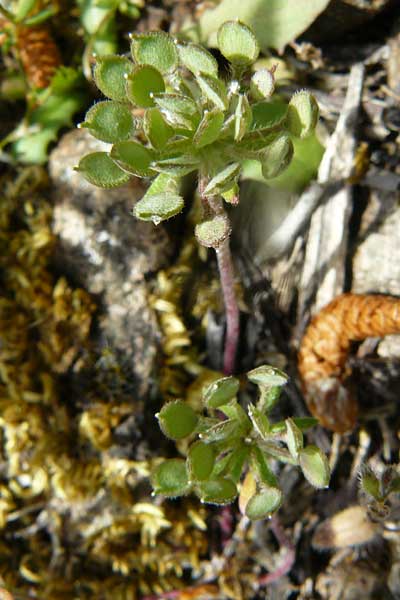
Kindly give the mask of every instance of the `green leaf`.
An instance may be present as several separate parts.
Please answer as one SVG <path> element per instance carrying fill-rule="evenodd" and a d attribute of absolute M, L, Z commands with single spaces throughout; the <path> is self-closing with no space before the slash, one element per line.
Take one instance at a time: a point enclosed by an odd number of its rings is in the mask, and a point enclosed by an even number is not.
<path fill-rule="evenodd" d="M 217 109 L 210 110 L 212 111 L 205 110 L 201 121 L 195 133 L 193 140 L 194 145 L 198 148 L 201 148 L 210 144 L 217 140 L 221 131 L 224 121 L 224 113 Z"/>
<path fill-rule="evenodd" d="M 180 60 L 183 65 L 184 66 L 195 75 L 204 74 L 214 77 L 218 77 L 218 63 L 211 53 L 201 46 L 193 43 L 178 44 L 178 51 Z"/>
<path fill-rule="evenodd" d="M 126 79 L 126 91 L 128 99 L 137 106 L 146 108 L 154 106 L 154 94 L 165 92 L 165 83 L 162 74 L 155 68 L 149 65 L 137 65 Z"/>
<path fill-rule="evenodd" d="M 272 102 L 264 102 L 255 103 L 252 107 L 253 120 L 251 130 L 272 130 L 278 126 L 283 124 L 285 120 L 287 112 L 287 104 L 278 101 Z"/>
<path fill-rule="evenodd" d="M 126 85 L 126 77 L 132 72 L 133 68 L 131 61 L 124 57 L 112 55 L 100 57 L 96 59 L 96 64 L 94 70 L 94 79 L 97 86 L 102 93 L 113 100 L 127 102 Z"/>
<path fill-rule="evenodd" d="M 218 30 L 217 35 L 217 39 L 218 47 L 222 54 L 231 62 L 238 65 L 248 65 L 252 63 L 257 59 L 259 52 L 259 46 L 256 38 L 252 30 L 246 25 L 238 20 L 234 21 L 227 21 L 222 24 Z"/>
<path fill-rule="evenodd" d="M 286 422 L 286 441 L 289 451 L 293 458 L 297 459 L 299 451 L 301 451 L 304 445 L 303 434 L 291 418 L 287 418 L 285 422 Z"/>
<path fill-rule="evenodd" d="M 269 466 L 267 458 L 264 453 L 257 445 L 253 445 L 251 454 L 252 462 L 253 467 L 257 474 L 258 478 L 262 483 L 266 485 L 276 487 L 278 482 L 276 478 Z"/>
<path fill-rule="evenodd" d="M 156 177 L 148 189 L 145 195 L 134 207 L 134 215 L 139 219 L 147 221 L 151 220 L 156 225 L 165 220 L 174 216 L 182 210 L 184 205 L 183 199 L 179 194 L 179 180 L 164 173 Z"/>
<path fill-rule="evenodd" d="M 360 475 L 360 488 L 366 493 L 371 496 L 376 500 L 382 500 L 382 497 L 380 487 L 380 483 L 377 477 L 369 467 L 365 466 L 364 467 Z"/>
<path fill-rule="evenodd" d="M 197 127 L 200 117 L 196 103 L 190 97 L 179 94 L 164 93 L 155 96 L 154 101 L 161 110 L 167 122 L 174 127 L 180 127 L 191 130 Z"/>
<path fill-rule="evenodd" d="M 76 170 L 82 174 L 90 183 L 103 188 L 112 188 L 117 187 L 128 182 L 130 178 L 129 174 L 119 168 L 106 152 L 96 152 L 84 156 L 80 161 Z"/>
<path fill-rule="evenodd" d="M 251 420 L 254 428 L 260 437 L 265 440 L 267 439 L 271 429 L 269 421 L 266 415 L 262 413 L 259 409 L 252 404 L 248 404 L 248 413 Z"/>
<path fill-rule="evenodd" d="M 255 100 L 263 100 L 271 97 L 274 91 L 275 85 L 275 79 L 273 73 L 268 69 L 264 68 L 256 71 L 253 75 L 251 79 L 250 85 L 251 93 Z"/>
<path fill-rule="evenodd" d="M 289 166 L 282 174 L 275 178 L 268 180 L 268 187 L 270 187 L 287 190 L 291 192 L 299 192 L 316 176 L 320 162 L 324 153 L 324 149 L 314 133 L 310 137 L 303 139 L 293 138 L 294 152 L 293 158 Z M 252 161 L 244 161 L 242 175 L 246 179 L 252 179 L 267 184 L 262 174 L 260 162 L 251 160 Z"/>
<path fill-rule="evenodd" d="M 127 139 L 132 136 L 134 129 L 134 121 L 130 110 L 126 105 L 112 101 L 103 101 L 96 104 L 88 111 L 85 118 L 85 122 L 80 124 L 80 127 L 87 128 L 93 136 L 105 142 L 111 143 Z"/>
<path fill-rule="evenodd" d="M 314 131 L 318 121 L 319 115 L 319 108 L 316 100 L 312 94 L 305 90 L 303 90 L 293 95 L 289 103 L 287 112 L 286 123 L 289 132 L 295 137 L 303 139 L 310 136 Z"/>
<path fill-rule="evenodd" d="M 292 419 L 295 424 L 301 431 L 305 431 L 318 424 L 318 419 L 311 417 L 296 417 Z M 271 428 L 271 434 L 285 433 L 286 429 L 286 421 L 280 421 L 273 424 Z"/>
<path fill-rule="evenodd" d="M 226 474 L 236 483 L 238 483 L 241 477 L 244 465 L 250 454 L 250 449 L 249 445 L 245 444 L 241 444 L 238 448 L 234 449 L 230 456 L 225 469 Z"/>
<path fill-rule="evenodd" d="M 317 488 L 327 488 L 329 483 L 330 475 L 329 463 L 325 455 L 317 446 L 310 445 L 299 451 L 299 464 L 305 477 L 311 485 Z"/>
<path fill-rule="evenodd" d="M 57 9 L 53 6 L 49 6 L 49 7 L 39 11 L 30 17 L 24 19 L 24 26 L 33 27 L 41 24 L 57 13 Z"/>
<path fill-rule="evenodd" d="M 288 380 L 288 376 L 282 371 L 274 367 L 266 365 L 262 365 L 246 373 L 249 380 L 259 386 L 269 388 L 277 386 L 284 386 Z"/>
<path fill-rule="evenodd" d="M 149 108 L 145 113 L 143 121 L 143 128 L 146 136 L 153 148 L 157 150 L 162 150 L 166 145 L 169 139 L 174 135 L 174 131 L 165 121 L 162 114 L 158 108 Z"/>
<path fill-rule="evenodd" d="M 151 476 L 151 481 L 155 494 L 161 494 L 167 497 L 177 497 L 185 494 L 190 490 L 190 486 L 185 461 L 181 459 L 170 459 L 165 461 L 155 468 Z"/>
<path fill-rule="evenodd" d="M 189 450 L 187 459 L 188 471 L 190 473 L 190 477 L 195 480 L 200 481 L 207 479 L 211 475 L 215 462 L 215 450 L 213 446 L 200 441 L 198 441 L 191 445 Z"/>
<path fill-rule="evenodd" d="M 240 435 L 242 431 L 239 423 L 235 420 L 228 420 L 222 421 L 210 427 L 205 431 L 199 435 L 200 439 L 201 439 L 207 443 L 224 441 L 233 439 Z"/>
<path fill-rule="evenodd" d="M 151 221 L 156 225 L 160 224 L 161 222 L 170 218 L 181 212 L 184 206 L 184 200 L 180 195 L 169 192 L 161 192 L 161 193 L 150 195 L 146 195 L 134 206 L 134 214 L 139 220 Z"/>
<path fill-rule="evenodd" d="M 195 429 L 198 419 L 197 415 L 191 407 L 185 402 L 180 400 L 176 400 L 165 404 L 157 416 L 160 427 L 166 437 L 175 440 L 183 439 L 191 434 Z"/>
<path fill-rule="evenodd" d="M 204 190 L 204 196 L 213 195 L 217 195 L 231 188 L 233 184 L 236 180 L 239 175 L 240 171 L 240 163 L 231 163 L 211 179 Z"/>
<path fill-rule="evenodd" d="M 292 41 L 309 27 L 316 17 L 327 7 L 330 0 L 222 0 L 216 8 L 203 12 L 199 23 L 202 40 L 212 46 L 216 43 L 216 31 L 227 20 L 236 17 L 252 28 L 261 47 L 264 51 L 271 47 L 281 51 L 287 43 Z"/>
<path fill-rule="evenodd" d="M 45 99 L 43 103 L 31 112 L 28 117 L 27 122 L 24 122 L 26 129 L 22 136 L 17 139 L 12 143 L 11 150 L 12 156 L 19 162 L 25 164 L 41 164 L 45 163 L 48 157 L 47 150 L 49 143 L 57 139 L 58 131 L 63 127 L 70 126 L 72 122 L 72 117 L 78 110 L 82 110 L 87 100 L 86 95 L 80 89 L 76 87 L 66 94 L 52 94 Z"/>
<path fill-rule="evenodd" d="M 292 159 L 294 151 L 293 144 L 289 136 L 285 134 L 281 134 L 275 138 L 263 152 L 260 156 L 260 161 L 263 175 L 265 179 L 269 179 L 274 178 L 281 174 L 289 165 Z"/>
<path fill-rule="evenodd" d="M 156 31 L 132 36 L 131 52 L 136 63 L 142 64 L 151 65 L 163 73 L 168 73 L 174 70 L 178 65 L 178 52 L 173 38 L 166 33 L 161 31 Z"/>
<path fill-rule="evenodd" d="M 198 242 L 203 246 L 210 248 L 218 248 L 224 240 L 226 240 L 230 234 L 231 230 L 228 218 L 224 215 L 216 215 L 211 218 L 195 226 L 195 235 Z"/>
<path fill-rule="evenodd" d="M 232 186 L 228 189 L 220 193 L 225 201 L 231 204 L 236 205 L 238 204 L 239 200 L 239 185 L 235 181 Z"/>
<path fill-rule="evenodd" d="M 204 74 L 197 76 L 197 81 L 204 96 L 206 100 L 212 103 L 217 108 L 223 111 L 227 110 L 229 103 L 226 88 L 222 81 L 216 78 Z"/>
<path fill-rule="evenodd" d="M 246 505 L 245 512 L 246 515 L 249 519 L 254 520 L 269 518 L 281 505 L 283 496 L 281 490 L 275 487 L 266 487 L 251 497 Z"/>
<path fill-rule="evenodd" d="M 203 392 L 203 402 L 207 408 L 217 408 L 227 403 L 234 398 L 235 398 L 238 392 L 240 383 L 238 379 L 232 376 L 221 378 L 210 384 Z"/>
<path fill-rule="evenodd" d="M 167 159 L 159 160 L 154 165 L 154 170 L 165 173 L 172 176 L 177 177 L 182 177 L 198 169 L 199 165 L 199 161 L 197 158 L 190 155 L 173 157 Z"/>
<path fill-rule="evenodd" d="M 241 141 L 244 136 L 248 131 L 251 125 L 253 117 L 252 112 L 247 96 L 244 94 L 240 94 L 234 97 L 233 113 L 234 115 L 234 137 L 235 141 Z"/>
<path fill-rule="evenodd" d="M 202 502 L 217 504 L 227 504 L 232 502 L 236 498 L 238 493 L 236 485 L 231 479 L 225 478 L 224 477 L 213 480 L 209 480 L 197 485 L 196 487 L 196 491 Z"/>
<path fill-rule="evenodd" d="M 152 182 L 145 195 L 143 199 L 162 193 L 178 194 L 179 190 L 179 179 L 170 176 L 166 174 L 159 174 Z"/>
<path fill-rule="evenodd" d="M 142 177 L 150 176 L 155 173 L 150 166 L 153 160 L 153 155 L 152 151 L 136 141 L 121 141 L 113 145 L 110 154 L 111 158 L 123 169 L 128 172 L 137 176 Z"/>
<path fill-rule="evenodd" d="M 18 0 L 16 8 L 14 12 L 14 17 L 16 22 L 18 23 L 24 20 L 31 11 L 35 6 L 38 0 Z"/>

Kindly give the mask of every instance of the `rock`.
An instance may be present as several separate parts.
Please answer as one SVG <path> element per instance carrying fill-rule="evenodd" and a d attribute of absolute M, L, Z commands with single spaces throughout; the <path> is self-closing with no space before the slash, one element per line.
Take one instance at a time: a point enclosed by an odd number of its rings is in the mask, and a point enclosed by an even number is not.
<path fill-rule="evenodd" d="M 59 268 L 76 283 L 98 296 L 100 337 L 126 363 L 130 363 L 138 397 L 143 397 L 148 389 L 150 376 L 153 369 L 160 334 L 155 316 L 148 303 L 148 290 L 145 278 L 165 265 L 174 247 L 163 227 L 136 220 L 131 214 L 132 206 L 144 193 L 145 187 L 141 180 L 134 180 L 125 186 L 117 189 L 105 190 L 91 185 L 74 169 L 81 157 L 89 152 L 107 149 L 107 145 L 91 137 L 86 131 L 76 130 L 65 135 L 50 156 L 49 169 L 53 184 L 54 214 L 54 231 L 59 237 L 59 248 L 55 259 Z"/>

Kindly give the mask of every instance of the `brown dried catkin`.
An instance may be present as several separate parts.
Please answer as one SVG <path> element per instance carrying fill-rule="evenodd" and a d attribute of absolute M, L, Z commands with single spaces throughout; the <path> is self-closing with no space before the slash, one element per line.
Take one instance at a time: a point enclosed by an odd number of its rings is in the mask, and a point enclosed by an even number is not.
<path fill-rule="evenodd" d="M 48 86 L 56 70 L 61 64 L 61 58 L 58 48 L 46 26 L 18 26 L 16 32 L 19 57 L 28 81 L 29 85 L 34 88 L 44 89 Z"/>
<path fill-rule="evenodd" d="M 318 418 L 323 426 L 340 433 L 354 428 L 358 412 L 357 400 L 343 384 L 346 363 L 351 343 L 355 341 L 360 341 L 368 337 L 379 337 L 400 332 L 400 299 L 384 295 L 362 295 L 347 293 L 337 297 L 319 312 L 312 320 L 302 340 L 298 358 L 298 366 L 307 405 L 311 413 Z"/>

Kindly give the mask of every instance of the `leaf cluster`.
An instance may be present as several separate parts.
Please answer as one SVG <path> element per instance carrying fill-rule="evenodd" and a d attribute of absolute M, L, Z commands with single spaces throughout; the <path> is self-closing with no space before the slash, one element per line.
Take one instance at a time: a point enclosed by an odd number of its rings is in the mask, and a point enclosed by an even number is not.
<path fill-rule="evenodd" d="M 316 488 L 325 488 L 328 484 L 330 474 L 326 456 L 315 445 L 304 445 L 303 431 L 318 423 L 314 418 L 294 418 L 272 423 L 269 416 L 271 410 L 279 399 L 282 388 L 287 383 L 287 376 L 278 369 L 268 366 L 261 366 L 247 373 L 249 380 L 259 387 L 259 398 L 256 404 L 250 403 L 245 411 L 237 399 L 239 380 L 233 376 L 219 379 L 203 390 L 203 410 L 199 413 L 181 399 L 166 403 L 157 416 L 163 433 L 169 438 L 175 440 L 189 439 L 190 443 L 186 460 L 178 458 L 165 460 L 152 473 L 152 482 L 155 493 L 168 497 L 175 497 L 194 492 L 203 503 L 228 504 L 238 496 L 243 473 L 250 472 L 254 485 L 250 495 L 246 489 L 245 514 L 252 519 L 260 519 L 268 517 L 279 508 L 282 500 L 282 492 L 272 466 L 276 461 L 299 466 L 307 480 Z"/>
<path fill-rule="evenodd" d="M 272 99 L 274 88 L 274 70 L 262 69 L 252 73 L 251 68 L 259 53 L 258 43 L 252 31 L 240 21 L 226 21 L 218 30 L 218 48 L 230 64 L 230 76 L 228 81 L 219 75 L 218 64 L 213 55 L 199 45 L 189 42 L 180 42 L 162 31 L 131 35 L 131 57 L 110 55 L 97 58 L 94 70 L 94 79 L 99 89 L 108 99 L 98 103 L 89 110 L 81 127 L 87 128 L 93 136 L 113 146 L 109 151 L 91 153 L 82 158 L 77 169 L 93 184 L 107 188 L 117 187 L 127 182 L 132 176 L 155 178 L 143 199 L 136 204 L 134 211 L 137 218 L 158 223 L 175 215 L 183 209 L 183 198 L 179 195 L 181 177 L 197 171 L 206 183 L 202 192 L 205 197 L 222 196 L 226 202 L 236 203 L 238 195 L 237 182 L 245 159 L 259 160 L 265 179 L 274 178 L 287 168 L 293 156 L 293 139 L 309 137 L 313 132 L 318 118 L 318 109 L 315 99 L 306 91 L 297 92 L 287 105 Z M 229 225 L 220 217 L 205 215 L 205 225 L 195 232 L 201 244 L 216 247 L 229 233 Z"/>

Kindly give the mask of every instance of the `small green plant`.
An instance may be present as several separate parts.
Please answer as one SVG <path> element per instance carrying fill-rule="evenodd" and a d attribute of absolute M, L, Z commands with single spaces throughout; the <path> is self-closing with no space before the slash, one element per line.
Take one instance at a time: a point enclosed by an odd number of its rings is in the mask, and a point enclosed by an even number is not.
<path fill-rule="evenodd" d="M 203 221 L 196 226 L 195 233 L 199 243 L 216 251 L 226 311 L 226 333 L 224 359 L 224 374 L 233 373 L 239 330 L 239 310 L 235 296 L 233 270 L 229 246 L 231 228 L 224 204 L 237 204 L 239 200 L 238 181 L 244 160 L 251 159 L 259 161 L 266 179 L 274 178 L 287 168 L 293 156 L 293 138 L 305 138 L 313 132 L 318 119 L 318 106 L 313 96 L 306 91 L 297 92 L 287 104 L 273 101 L 274 70 L 261 69 L 252 74 L 251 69 L 259 54 L 258 42 L 251 30 L 240 21 L 227 21 L 220 26 L 217 37 L 219 50 L 230 63 L 230 75 L 227 79 L 220 76 L 217 62 L 213 55 L 197 44 L 180 42 L 161 31 L 132 35 L 131 51 L 133 60 L 124 56 L 109 55 L 97 58 L 94 70 L 94 79 L 99 89 L 108 99 L 98 103 L 90 109 L 82 126 L 99 139 L 113 146 L 107 151 L 90 153 L 82 158 L 77 169 L 91 183 L 106 188 L 119 187 L 133 177 L 155 177 L 144 197 L 133 207 L 136 218 L 158 224 L 180 212 L 184 206 L 184 200 L 180 193 L 180 181 L 186 175 L 195 171 L 198 175 L 198 187 L 203 209 Z"/>
<path fill-rule="evenodd" d="M 383 521 L 390 515 L 390 494 L 400 492 L 400 477 L 398 471 L 398 465 L 391 465 L 384 467 L 383 471 L 378 476 L 366 463 L 362 468 L 360 473 L 359 482 L 360 490 L 363 494 L 367 502 L 368 510 L 370 517 L 374 520 L 379 521 Z"/>
<path fill-rule="evenodd" d="M 268 517 L 280 507 L 282 497 L 277 478 L 271 467 L 271 460 L 299 466 L 307 480 L 316 488 L 324 488 L 328 486 L 330 474 L 327 459 L 317 446 L 312 445 L 304 446 L 303 431 L 316 424 L 318 420 L 311 418 L 297 418 L 271 423 L 269 413 L 279 399 L 282 388 L 287 382 L 287 376 L 277 368 L 262 366 L 248 372 L 248 379 L 259 387 L 259 398 L 257 404 L 249 403 L 246 412 L 238 402 L 239 380 L 231 376 L 219 379 L 203 391 L 203 407 L 206 414 L 196 412 L 185 402 L 178 400 L 166 404 L 157 416 L 163 433 L 172 440 L 191 439 L 186 460 L 180 458 L 164 460 L 152 473 L 153 492 L 170 498 L 193 492 L 204 502 L 218 504 L 230 504 L 238 495 L 242 486 L 240 502 L 246 515 L 251 519 L 262 519 Z M 247 471 L 243 485 L 241 485 L 242 475 Z"/>

